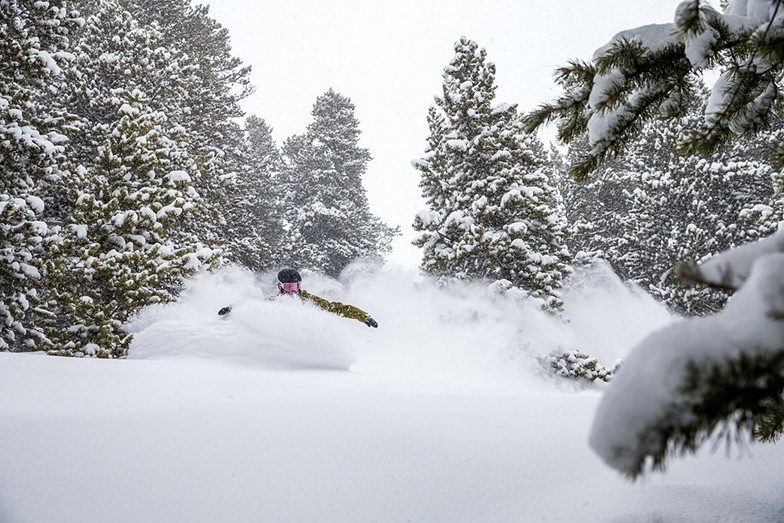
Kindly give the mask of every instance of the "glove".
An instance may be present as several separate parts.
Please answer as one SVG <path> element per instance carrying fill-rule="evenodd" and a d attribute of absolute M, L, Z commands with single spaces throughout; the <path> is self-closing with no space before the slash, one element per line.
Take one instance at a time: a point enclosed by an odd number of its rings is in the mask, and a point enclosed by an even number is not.
<path fill-rule="evenodd" d="M 365 324 L 369 327 L 377 328 L 378 324 L 372 317 L 368 316 L 364 321 Z"/>
<path fill-rule="evenodd" d="M 218 315 L 220 316 L 224 316 L 228 314 L 232 310 L 232 306 L 227 306 L 222 308 L 218 311 Z"/>

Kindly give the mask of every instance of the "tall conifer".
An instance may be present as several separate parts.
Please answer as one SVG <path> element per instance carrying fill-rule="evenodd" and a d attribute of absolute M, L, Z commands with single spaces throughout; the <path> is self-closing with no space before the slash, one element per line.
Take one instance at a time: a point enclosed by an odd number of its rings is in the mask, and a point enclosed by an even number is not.
<path fill-rule="evenodd" d="M 422 174 L 420 185 L 429 208 L 415 217 L 414 228 L 421 233 L 414 243 L 423 249 L 422 267 L 433 275 L 463 278 L 485 278 L 504 281 L 542 299 L 547 308 L 561 307 L 558 289 L 570 271 L 571 256 L 566 245 L 566 225 L 562 201 L 542 144 L 534 137 L 525 134 L 516 107 L 505 104 L 495 105 L 495 66 L 486 60 L 486 52 L 474 42 L 464 37 L 455 44 L 455 56 L 444 71 L 443 93 L 428 112 L 429 137 L 425 156 L 413 163 Z"/>
<path fill-rule="evenodd" d="M 224 229 L 224 237 L 228 240 L 226 258 L 255 271 L 267 269 L 279 260 L 277 249 L 281 241 L 283 216 L 281 204 L 282 189 L 280 185 L 281 155 L 272 136 L 272 130 L 262 118 L 252 115 L 246 121 L 242 153 L 242 165 L 231 182 L 232 186 L 231 194 L 235 195 L 233 203 L 227 210 L 227 223 Z"/>
<path fill-rule="evenodd" d="M 150 109 L 148 101 L 140 91 L 136 90 L 128 94 L 118 109 L 118 120 L 101 147 L 94 165 L 88 174 L 89 185 L 80 191 L 74 212 L 65 226 L 69 233 L 59 248 L 61 254 L 48 269 L 56 284 L 53 291 L 60 306 L 59 313 L 71 324 L 62 333 L 58 353 L 69 354 L 79 353 L 109 357 L 124 356 L 131 338 L 123 329 L 123 323 L 142 307 L 171 300 L 176 296 L 182 279 L 210 260 L 214 254 L 194 237 L 189 238 L 177 228 L 186 214 L 194 209 L 198 195 L 191 185 L 192 161 L 177 140 L 178 127 L 169 125 L 164 114 Z"/>
<path fill-rule="evenodd" d="M 390 250 L 390 244 L 397 231 L 383 223 L 371 213 L 362 180 L 371 157 L 368 150 L 359 146 L 359 123 L 354 114 L 355 106 L 348 98 L 330 89 L 316 100 L 312 111 L 313 119 L 304 135 L 291 137 L 284 144 L 284 201 L 287 233 L 280 252 L 287 263 L 314 268 L 336 277 L 352 260 L 363 258 L 382 259 Z"/>
<path fill-rule="evenodd" d="M 71 38 L 73 31 L 78 29 L 80 20 L 62 1 L 38 2 L 7 0 L 0 3 L 0 317 L 0 350 L 45 350 L 51 342 L 39 325 L 40 316 L 50 315 L 42 301 L 41 289 L 45 284 L 43 267 L 47 257 L 47 244 L 56 240 L 57 212 L 61 189 L 68 174 L 62 167 L 69 126 L 73 120 L 61 103 L 64 73 L 72 61 Z"/>

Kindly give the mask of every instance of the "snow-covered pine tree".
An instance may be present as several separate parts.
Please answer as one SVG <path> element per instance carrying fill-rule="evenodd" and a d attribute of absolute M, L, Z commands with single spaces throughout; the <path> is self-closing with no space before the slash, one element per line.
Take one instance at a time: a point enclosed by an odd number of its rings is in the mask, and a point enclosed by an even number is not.
<path fill-rule="evenodd" d="M 767 162 L 748 159 L 748 140 L 744 140 L 716 152 L 709 161 L 697 154 L 679 153 L 679 143 L 685 132 L 699 124 L 707 99 L 705 91 L 688 105 L 684 118 L 669 121 L 651 120 L 644 125 L 639 135 L 619 158 L 607 160 L 600 165 L 585 185 L 566 180 L 564 184 L 570 222 L 575 229 L 572 244 L 574 250 L 596 251 L 610 264 L 620 277 L 636 283 L 676 312 L 689 315 L 704 314 L 721 310 L 729 294 L 717 289 L 687 286 L 677 279 L 674 269 L 679 261 L 707 259 L 728 248 L 766 236 L 775 230 L 769 220 L 756 225 L 745 217 L 761 206 L 769 207 L 773 201 L 772 168 Z M 579 158 L 585 150 L 581 143 L 570 153 L 570 159 Z"/>
<path fill-rule="evenodd" d="M 784 169 L 781 168 L 784 157 L 780 148 L 784 140 L 784 118 L 780 115 L 772 118 L 770 127 L 746 138 L 730 142 L 725 147 L 728 153 L 751 162 L 770 166 L 770 180 L 774 196 L 770 202 L 758 204 L 751 209 L 743 212 L 743 217 L 752 223 L 757 229 L 775 231 L 784 219 Z"/>
<path fill-rule="evenodd" d="M 120 0 L 103 0 L 93 1 L 76 0 L 86 17 L 84 28 L 75 40 L 76 63 L 68 72 L 68 106 L 80 119 L 77 132 L 72 133 L 72 141 L 68 157 L 72 178 L 72 187 L 68 191 L 70 208 L 64 206 L 62 220 L 66 221 L 80 192 L 91 183 L 85 176 L 94 174 L 100 148 L 104 147 L 107 137 L 115 128 L 118 118 L 118 109 L 122 100 L 135 90 L 155 94 L 149 101 L 151 110 L 163 112 L 171 124 L 180 124 L 183 131 L 188 127 L 182 103 L 189 89 L 186 82 L 196 66 L 181 62 L 182 58 L 179 52 L 165 45 L 159 25 L 155 21 L 144 27 L 125 7 Z M 179 139 L 186 143 L 192 141 L 185 132 L 180 132 Z M 199 172 L 191 172 L 192 179 L 199 179 Z"/>
<path fill-rule="evenodd" d="M 116 120 L 117 101 L 113 90 L 135 88 L 156 94 L 150 101 L 151 107 L 166 112 L 169 119 L 185 125 L 187 109 L 183 105 L 190 88 L 188 83 L 196 68 L 178 49 L 167 45 L 165 34 L 157 22 L 142 23 L 124 6 L 122 0 L 99 0 L 86 2 L 83 11 L 86 16 L 85 26 L 75 41 L 75 52 L 78 60 L 69 77 L 71 96 L 70 102 L 79 115 L 85 119 L 88 133 L 87 150 L 76 159 L 86 165 L 95 158 L 94 152 L 102 143 L 106 128 L 111 127 Z"/>
<path fill-rule="evenodd" d="M 481 262 L 485 256 L 478 251 L 466 259 L 475 248 L 476 237 L 481 234 L 468 211 L 470 202 L 461 191 L 477 177 L 474 167 L 482 162 L 481 151 L 473 142 L 490 125 L 495 93 L 495 65 L 486 61 L 486 51 L 469 39 L 463 37 L 454 45 L 455 55 L 443 72 L 442 96 L 435 98 L 436 106 L 429 109 L 428 122 L 430 133 L 425 157 L 414 161 L 414 165 L 422 174 L 420 185 L 429 208 L 415 216 L 414 229 L 420 233 L 413 243 L 423 249 L 422 268 L 433 275 L 449 277 L 481 277 L 480 270 L 472 270 L 471 266 Z"/>
<path fill-rule="evenodd" d="M 8 0 L 0 3 L 0 173 L 0 313 L 0 350 L 20 351 L 46 349 L 50 344 L 38 322 L 40 316 L 48 314 L 41 302 L 41 288 L 45 285 L 42 268 L 48 255 L 46 244 L 54 238 L 52 227 L 57 225 L 53 212 L 65 173 L 60 164 L 64 156 L 67 128 L 72 119 L 64 109 L 60 100 L 64 70 L 71 62 L 70 37 L 81 21 L 63 1 L 36 2 Z"/>
<path fill-rule="evenodd" d="M 496 122 L 488 131 L 491 156 L 486 178 L 472 183 L 465 194 L 473 194 L 472 210 L 478 222 L 484 229 L 482 241 L 488 241 L 488 253 L 491 261 L 484 275 L 497 279 L 508 280 L 516 287 L 526 290 L 531 296 L 543 299 L 548 308 L 557 309 L 562 305 L 558 290 L 572 270 L 572 257 L 567 245 L 568 233 L 564 204 L 557 183 L 557 175 L 542 144 L 536 136 L 526 134 L 522 129 L 521 120 L 514 107 L 501 107 L 495 109 Z"/>
<path fill-rule="evenodd" d="M 444 115 L 437 107 L 431 106 L 428 111 L 427 120 L 429 132 L 425 154 L 422 159 L 412 161 L 412 165 L 421 172 L 419 186 L 422 191 L 422 195 L 431 212 L 423 212 L 415 217 L 414 226 L 415 230 L 420 231 L 420 238 L 427 241 L 419 245 L 425 249 L 423 256 L 423 267 L 430 272 L 443 271 L 445 258 L 438 255 L 439 249 L 444 247 L 443 242 L 439 241 L 438 228 L 442 220 L 437 209 L 445 209 L 451 195 L 449 191 L 446 148 L 442 146 L 447 128 Z"/>
<path fill-rule="evenodd" d="M 243 129 L 234 121 L 245 115 L 238 103 L 254 91 L 250 81 L 250 66 L 244 66 L 240 59 L 232 55 L 229 31 L 209 15 L 209 5 L 195 5 L 189 0 L 120 0 L 144 28 L 154 24 L 160 26 L 165 47 L 170 49 L 182 68 L 187 67 L 186 84 L 187 90 L 179 100 L 181 112 L 175 113 L 166 108 L 167 116 L 187 128 L 189 153 L 198 167 L 198 176 L 193 177 L 193 183 L 204 202 L 186 220 L 185 227 L 211 245 L 223 244 L 230 210 L 241 195 L 234 192 L 236 187 L 232 182 L 236 174 L 247 167 L 241 145 L 243 141 Z M 165 92 L 165 87 L 160 91 L 142 90 L 152 96 Z"/>
<path fill-rule="evenodd" d="M 662 469 L 670 456 L 693 452 L 718 435 L 774 441 L 784 433 L 784 347 L 783 293 L 784 261 L 782 250 L 784 240 L 781 230 L 770 238 L 727 251 L 700 265 L 684 265 L 679 270 L 684 278 L 738 291 L 722 313 L 666 326 L 633 349 L 600 402 L 590 438 L 591 446 L 611 466 L 633 478 L 651 469 Z M 557 121 L 559 138 L 569 143 L 587 134 L 591 150 L 571 171 L 582 178 L 636 137 L 644 121 L 659 117 L 678 117 L 694 93 L 699 71 L 714 66 L 722 72 L 714 87 L 703 121 L 692 129 L 685 147 L 703 152 L 715 152 L 722 143 L 733 142 L 740 135 L 757 135 L 770 121 L 783 96 L 779 80 L 784 69 L 784 0 L 731 1 L 722 13 L 701 0 L 685 0 L 676 9 L 675 22 L 624 31 L 596 53 L 592 63 L 573 63 L 559 72 L 559 81 L 566 91 L 556 102 L 542 106 L 526 120 L 530 130 L 548 121 Z M 780 161 L 782 147 L 780 141 L 771 147 Z"/>
<path fill-rule="evenodd" d="M 371 157 L 368 150 L 359 146 L 359 123 L 355 116 L 355 106 L 348 98 L 331 89 L 318 97 L 312 111 L 313 120 L 308 126 L 305 134 L 291 137 L 285 141 L 283 148 L 284 167 L 281 187 L 286 221 L 286 233 L 280 249 L 281 261 L 287 264 L 315 269 L 335 277 L 352 261 L 363 258 L 382 259 L 390 250 L 392 241 L 398 230 L 387 225 L 371 213 L 362 180 Z"/>
<path fill-rule="evenodd" d="M 575 257 L 575 263 L 590 264 L 595 262 L 596 258 L 608 259 L 613 257 L 601 243 L 605 236 L 608 242 L 623 235 L 622 231 L 632 229 L 626 222 L 631 220 L 628 185 L 611 166 L 597 169 L 589 180 L 582 182 L 576 182 L 566 174 L 571 161 L 583 154 L 588 146 L 586 140 L 580 140 L 571 143 L 566 153 L 557 152 L 557 168 L 561 174 L 559 184 L 563 196 L 569 231 L 568 244 Z M 613 268 L 618 276 L 626 282 L 631 277 L 625 273 L 622 265 L 616 264 Z M 628 246 L 618 243 L 621 250 Z"/>
<path fill-rule="evenodd" d="M 58 249 L 60 256 L 48 271 L 57 284 L 53 290 L 62 317 L 68 321 L 58 344 L 57 354 L 84 354 L 103 357 L 120 357 L 125 353 L 132 338 L 122 327 L 134 312 L 145 306 L 170 300 L 178 293 L 182 279 L 212 259 L 213 253 L 194 237 L 188 238 L 178 228 L 183 217 L 194 209 L 198 196 L 192 187 L 189 173 L 195 170 L 191 160 L 178 140 L 179 126 L 170 124 L 163 113 L 150 109 L 148 100 L 139 90 L 126 94 L 119 93 L 118 121 L 99 150 L 98 158 L 86 177 L 87 186 L 80 191 L 74 212 L 64 228 L 70 232 Z"/>
<path fill-rule="evenodd" d="M 443 93 L 428 113 L 429 136 L 425 157 L 412 162 L 422 174 L 420 185 L 429 208 L 415 217 L 414 227 L 420 234 L 414 243 L 423 249 L 422 268 L 437 276 L 505 280 L 544 301 L 546 307 L 559 309 L 562 304 L 557 294 L 563 280 L 571 271 L 571 256 L 566 245 L 566 223 L 563 205 L 545 150 L 537 138 L 524 132 L 515 106 L 495 104 L 495 66 L 486 60 L 486 51 L 464 36 L 455 45 L 455 56 L 444 70 Z"/>
<path fill-rule="evenodd" d="M 189 90 L 188 81 L 196 67 L 181 58 L 179 51 L 167 47 L 156 22 L 144 28 L 117 0 L 103 0 L 85 6 L 89 15 L 75 45 L 76 64 L 69 72 L 69 106 L 81 119 L 80 132 L 74 134 L 70 160 L 72 178 L 70 189 L 71 208 L 63 217 L 63 242 L 53 251 L 57 256 L 47 264 L 51 282 L 46 296 L 55 312 L 46 329 L 58 336 L 60 354 L 84 353 L 119 356 L 125 352 L 129 339 L 120 326 L 138 307 L 174 296 L 183 277 L 201 263 L 214 263 L 218 256 L 182 225 L 184 219 L 202 204 L 192 185 L 201 175 L 190 153 L 194 141 L 188 130 L 187 108 L 182 105 Z M 172 208 L 178 219 L 158 214 Z M 147 199 L 143 205 L 135 197 Z"/>
<path fill-rule="evenodd" d="M 279 183 L 282 161 L 280 153 L 271 134 L 272 130 L 262 118 L 250 114 L 245 122 L 244 163 L 233 180 L 235 199 L 234 204 L 228 208 L 227 224 L 224 233 L 227 243 L 226 258 L 255 271 L 268 270 L 276 261 L 276 250 L 283 234 L 282 223 L 282 213 Z"/>

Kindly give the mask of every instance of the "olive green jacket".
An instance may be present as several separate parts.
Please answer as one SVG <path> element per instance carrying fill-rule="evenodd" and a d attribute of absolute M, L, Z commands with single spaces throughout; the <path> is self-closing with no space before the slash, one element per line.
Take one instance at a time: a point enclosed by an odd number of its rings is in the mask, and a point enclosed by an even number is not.
<path fill-rule="evenodd" d="M 337 302 L 332 302 L 301 289 L 298 294 L 301 298 L 311 302 L 318 307 L 343 317 L 360 321 L 364 323 L 370 315 L 366 312 L 354 306 Z"/>

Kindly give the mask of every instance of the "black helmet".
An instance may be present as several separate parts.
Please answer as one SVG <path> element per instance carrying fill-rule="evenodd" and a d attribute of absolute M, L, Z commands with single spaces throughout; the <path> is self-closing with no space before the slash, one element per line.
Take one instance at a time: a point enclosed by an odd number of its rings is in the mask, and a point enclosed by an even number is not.
<path fill-rule="evenodd" d="M 302 280 L 300 273 L 296 270 L 291 268 L 287 268 L 280 271 L 277 276 L 278 283 L 290 283 L 301 282 Z"/>

